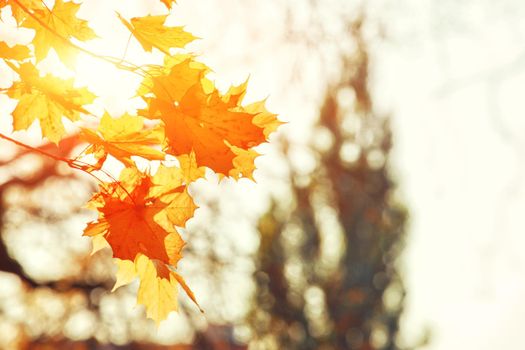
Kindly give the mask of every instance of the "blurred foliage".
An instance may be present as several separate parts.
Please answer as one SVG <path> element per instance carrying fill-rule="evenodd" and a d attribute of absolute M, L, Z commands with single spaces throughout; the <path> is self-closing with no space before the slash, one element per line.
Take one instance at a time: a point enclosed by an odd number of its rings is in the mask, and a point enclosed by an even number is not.
<path fill-rule="evenodd" d="M 251 328 L 253 349 L 397 349 L 396 340 L 405 291 L 395 264 L 404 242 L 405 209 L 394 200 L 394 186 L 388 174 L 387 160 L 391 145 L 388 119 L 375 113 L 368 87 L 369 56 L 367 44 L 363 37 L 362 19 L 356 19 L 349 28 L 349 37 L 356 43 L 355 50 L 347 55 L 340 79 L 328 88 L 314 133 L 318 139 L 316 151 L 317 166 L 313 172 L 307 175 L 291 173 L 293 205 L 286 208 L 275 205 L 260 221 L 261 244 L 257 256 L 257 272 L 253 275 L 257 285 L 256 297 L 248 321 Z"/>

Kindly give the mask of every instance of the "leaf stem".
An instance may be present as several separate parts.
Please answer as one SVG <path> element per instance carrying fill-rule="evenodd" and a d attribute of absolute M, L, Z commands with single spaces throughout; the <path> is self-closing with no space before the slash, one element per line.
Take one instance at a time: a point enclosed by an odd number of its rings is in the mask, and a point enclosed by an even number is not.
<path fill-rule="evenodd" d="M 31 152 L 37 153 L 45 157 L 47 157 L 56 161 L 62 162 L 66 163 L 69 167 L 82 171 L 98 180 L 98 181 L 103 182 L 99 178 L 86 169 L 86 165 L 90 165 L 88 164 L 74 159 L 70 159 L 63 157 L 57 156 L 51 153 L 45 151 L 39 148 L 31 146 L 0 133 L 0 138 L 8 141 L 18 146 L 26 149 Z"/>
<path fill-rule="evenodd" d="M 45 151 L 36 147 L 31 146 L 0 133 L 0 138 L 10 142 L 18 146 L 26 149 L 31 152 L 37 153 L 41 155 L 52 159 L 56 161 L 64 162 L 70 167 L 74 169 L 80 170 L 96 179 L 99 182 L 103 183 L 103 181 L 90 171 L 85 168 L 90 164 L 74 159 L 70 159 L 62 157 L 57 156 L 51 153 Z M 104 170 L 100 169 L 103 173 L 111 179 L 128 195 L 132 202 L 134 202 L 133 198 L 126 188 L 123 187 L 121 183 L 117 180 L 110 174 Z"/>

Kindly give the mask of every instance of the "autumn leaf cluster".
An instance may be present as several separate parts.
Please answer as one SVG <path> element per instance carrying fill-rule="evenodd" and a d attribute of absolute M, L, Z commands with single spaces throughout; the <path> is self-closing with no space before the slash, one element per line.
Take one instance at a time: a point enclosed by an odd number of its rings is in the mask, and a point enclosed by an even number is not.
<path fill-rule="evenodd" d="M 71 166 L 94 175 L 105 172 L 104 165 L 109 158 L 119 161 L 124 167 L 117 179 L 100 182 L 99 189 L 86 206 L 98 213 L 98 218 L 87 225 L 84 234 L 92 238 L 95 251 L 107 246 L 111 247 L 118 269 L 115 289 L 139 277 L 138 303 L 145 305 L 147 316 L 159 322 L 177 307 L 177 292 L 179 285 L 196 304 L 196 298 L 177 271 L 177 265 L 182 257 L 184 242 L 179 232 L 193 216 L 197 208 L 187 188 L 191 183 L 205 176 L 206 167 L 221 177 L 253 179 L 254 161 L 259 154 L 254 148 L 265 142 L 281 123 L 274 115 L 266 110 L 264 101 L 248 104 L 242 103 L 248 85 L 233 86 L 225 93 L 221 93 L 207 76 L 211 70 L 183 48 L 197 38 L 180 27 L 165 26 L 167 15 L 149 15 L 128 19 L 116 14 L 122 24 L 146 52 L 159 51 L 164 55 L 164 65 L 137 66 L 88 51 L 80 45 L 103 34 L 94 32 L 87 21 L 76 16 L 81 4 L 56 0 L 51 8 L 39 0 L 0 0 L 0 10 L 9 8 L 18 26 L 34 30 L 35 34 L 30 46 L 9 45 L 0 39 L 0 58 L 19 78 L 2 92 L 18 102 L 12 113 L 14 131 L 25 130 L 38 121 L 43 138 L 57 144 L 67 135 L 63 122 L 65 117 L 78 125 L 80 138 L 89 146 L 79 156 L 65 161 Z M 83 118 L 90 114 L 86 108 L 98 97 L 84 87 L 76 87 L 74 79 L 65 79 L 40 73 L 38 64 L 54 50 L 63 65 L 72 69 L 79 51 L 105 61 L 132 74 L 140 74 L 142 81 L 136 93 L 144 102 L 145 107 L 133 115 L 127 114 L 114 118 L 107 113 L 97 116 L 98 125 L 90 128 Z M 176 1 L 161 0 L 167 11 L 171 11 Z M 136 161 L 152 163 L 157 165 L 138 168 Z M 88 157 L 92 162 L 83 162 Z"/>

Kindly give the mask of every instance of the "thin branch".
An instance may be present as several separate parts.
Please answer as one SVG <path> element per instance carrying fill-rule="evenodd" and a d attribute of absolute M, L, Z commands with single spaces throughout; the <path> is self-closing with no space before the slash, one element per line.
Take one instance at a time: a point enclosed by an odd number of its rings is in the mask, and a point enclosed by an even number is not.
<path fill-rule="evenodd" d="M 34 147 L 23 143 L 5 135 L 0 132 L 0 138 L 8 141 L 13 143 L 18 146 L 24 148 L 30 152 L 34 152 L 57 161 L 64 162 L 70 167 L 74 169 L 80 170 L 94 178 L 97 182 L 103 183 L 103 181 L 90 171 L 87 169 L 92 165 L 77 159 L 70 159 L 63 157 L 57 156 L 51 153 L 47 152 L 40 148 Z M 116 179 L 110 174 L 101 168 L 97 170 L 100 171 L 111 179 L 123 190 L 133 203 L 135 203 L 134 199 L 126 188 Z"/>
<path fill-rule="evenodd" d="M 44 156 L 55 160 L 58 161 L 64 162 L 71 166 L 73 162 L 72 160 L 58 156 L 55 155 L 51 153 L 47 152 L 42 149 L 28 145 L 16 140 L 1 133 L 0 134 L 0 138 L 1 138 L 15 144 L 20 147 L 24 148 L 31 152 L 37 153 Z M 77 168 L 78 166 L 73 165 L 72 167 Z"/>

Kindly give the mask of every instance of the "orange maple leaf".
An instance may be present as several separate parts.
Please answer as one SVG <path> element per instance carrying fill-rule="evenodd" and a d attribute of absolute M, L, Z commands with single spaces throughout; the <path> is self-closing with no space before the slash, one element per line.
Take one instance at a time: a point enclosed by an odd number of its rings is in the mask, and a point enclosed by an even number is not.
<path fill-rule="evenodd" d="M 272 113 L 267 110 L 265 104 L 265 100 L 261 100 L 242 107 L 242 111 L 243 110 L 249 113 L 256 114 L 253 120 L 254 124 L 262 128 L 265 136 L 267 138 L 274 132 L 276 131 L 278 127 L 286 123 L 277 119 L 277 114 Z"/>
<path fill-rule="evenodd" d="M 150 118 L 159 118 L 164 122 L 166 138 L 166 152 L 177 156 L 194 152 L 198 166 L 206 166 L 221 174 L 227 175 L 234 167 L 233 160 L 237 155 L 231 147 L 248 149 L 263 143 L 266 139 L 263 129 L 252 122 L 258 111 L 254 113 L 247 112 L 238 107 L 244 90 L 222 97 L 214 87 L 210 93 L 205 91 L 205 87 L 201 81 L 202 73 L 199 69 L 192 68 L 189 61 L 184 61 L 173 66 L 168 74 L 160 76 L 154 78 L 152 92 L 155 97 L 147 99 L 149 103 L 149 109 L 145 111 L 145 115 Z M 184 81 L 177 78 L 181 76 L 185 76 Z"/>
<path fill-rule="evenodd" d="M 236 155 L 231 148 L 233 146 L 245 149 L 251 148 L 265 142 L 264 131 L 253 123 L 254 114 L 232 109 L 234 105 L 224 102 L 216 90 L 210 94 L 205 93 L 201 84 L 196 84 L 185 94 L 178 106 L 165 104 L 161 101 L 159 109 L 163 115 L 168 151 L 176 155 L 188 153 L 194 151 L 199 165 L 207 166 L 219 173 L 227 175 L 234 166 L 233 161 Z"/>
<path fill-rule="evenodd" d="M 87 22 L 77 17 L 81 1 L 71 0 L 54 0 L 51 9 L 43 0 L 0 0 L 0 10 L 9 5 L 18 25 L 36 31 L 30 47 L 10 46 L 0 40 L 0 59 L 21 77 L 10 88 L 1 90 L 18 101 L 13 113 L 13 130 L 27 129 L 38 118 L 43 136 L 56 144 L 65 133 L 63 117 L 76 122 L 85 111 L 84 105 L 90 104 L 96 97 L 85 88 L 75 87 L 73 78 L 65 80 L 49 75 L 41 76 L 36 66 L 53 50 L 70 69 L 78 50 L 123 69 L 145 74 L 136 95 L 143 98 L 148 107 L 137 116 L 125 115 L 115 120 L 105 113 L 97 129 L 83 128 L 80 135 L 89 143 L 86 153 L 95 156 L 96 164 L 86 164 L 77 159 L 53 158 L 88 173 L 101 169 L 110 154 L 125 166 L 118 181 L 100 184 L 100 191 L 93 196 L 87 206 L 98 212 L 98 218 L 87 225 L 83 234 L 92 238 L 94 252 L 105 247 L 111 248 L 118 267 L 115 289 L 137 278 L 141 279 L 136 301 L 145 306 L 147 315 L 158 323 L 178 307 L 177 296 L 179 285 L 198 306 L 195 296 L 182 277 L 175 270 L 185 243 L 177 230 L 185 225 L 198 209 L 187 189 L 191 183 L 206 176 L 206 166 L 215 171 L 218 175 L 253 179 L 254 163 L 259 154 L 254 148 L 266 141 L 282 122 L 266 109 L 264 101 L 243 105 L 247 82 L 230 88 L 226 93 L 221 93 L 207 76 L 211 70 L 189 53 L 171 55 L 174 49 L 181 49 L 197 38 L 180 27 L 165 26 L 168 15 L 135 17 L 129 21 L 116 14 L 146 52 L 156 48 L 165 54 L 163 65 L 139 65 L 94 53 L 75 44 L 75 40 L 86 41 L 97 37 Z M 159 167 L 155 173 L 138 170 L 133 160 L 134 155 L 150 161 L 146 169 Z M 144 126 L 144 117 L 156 119 L 155 126 L 150 128 Z M 177 0 L 160 0 L 170 10 Z"/>
<path fill-rule="evenodd" d="M 185 222 L 192 216 L 196 207 L 185 191 L 185 186 L 179 186 L 169 192 L 170 198 L 164 197 L 157 198 L 151 195 L 150 191 L 153 185 L 151 177 L 133 168 L 127 168 L 121 172 L 120 181 L 102 185 L 101 191 L 95 195 L 90 202 L 90 206 L 99 211 L 99 217 L 97 221 L 89 224 L 84 233 L 88 236 L 96 236 L 102 234 L 113 250 L 113 256 L 120 259 L 133 261 L 139 253 L 148 257 L 175 266 L 181 257 L 181 253 L 184 243 L 181 237 L 175 229 L 174 225 L 184 226 Z M 166 199 L 171 199 L 177 204 L 173 204 Z"/>
<path fill-rule="evenodd" d="M 195 296 L 182 277 L 173 270 L 181 258 L 184 242 L 173 226 L 184 226 L 196 208 L 183 183 L 185 176 L 183 170 L 174 167 L 170 168 L 162 166 L 152 178 L 133 168 L 127 168 L 121 172 L 120 182 L 103 185 L 102 191 L 94 196 L 88 205 L 99 211 L 99 219 L 86 227 L 84 235 L 93 237 L 93 251 L 99 250 L 107 244 L 111 247 L 118 267 L 116 282 L 113 290 L 130 282 L 137 277 L 141 280 L 137 296 L 137 303 L 145 305 L 147 317 L 154 319 L 157 324 L 178 308 L 177 297 L 177 289 L 179 284 L 198 307 Z"/>

